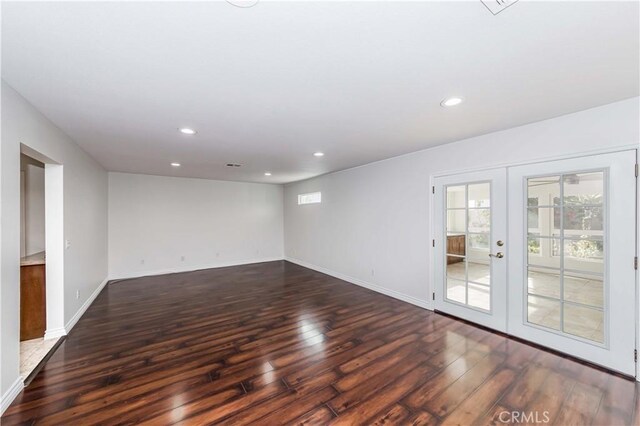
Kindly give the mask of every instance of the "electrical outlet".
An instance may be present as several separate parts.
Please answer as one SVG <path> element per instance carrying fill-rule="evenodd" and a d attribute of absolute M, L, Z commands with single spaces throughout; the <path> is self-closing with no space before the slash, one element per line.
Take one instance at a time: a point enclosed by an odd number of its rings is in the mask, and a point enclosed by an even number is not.
<path fill-rule="evenodd" d="M 144 265 L 145 264 L 145 260 L 143 259 L 141 259 L 140 262 L 141 265 Z"/>
<path fill-rule="evenodd" d="M 185 256 L 181 256 L 181 261 L 185 261 Z"/>
<path fill-rule="evenodd" d="M 375 274 L 375 273 L 374 269 L 371 269 L 371 275 L 374 276 Z"/>
<path fill-rule="evenodd" d="M 65 239 L 65 249 L 69 249 L 71 245 L 71 241 L 67 239 L 66 241 Z"/>
<path fill-rule="evenodd" d="M 76 292 L 76 299 L 79 299 L 80 293 L 78 289 Z"/>

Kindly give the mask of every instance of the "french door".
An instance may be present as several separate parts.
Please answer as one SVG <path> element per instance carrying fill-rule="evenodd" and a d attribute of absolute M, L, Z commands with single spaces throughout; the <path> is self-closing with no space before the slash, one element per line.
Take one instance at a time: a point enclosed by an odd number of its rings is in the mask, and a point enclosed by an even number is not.
<path fill-rule="evenodd" d="M 636 154 L 635 150 L 440 177 L 435 180 L 435 305 L 436 309 L 612 369 L 630 375 L 635 375 L 634 351 L 636 347 L 636 288 L 634 263 L 636 227 Z"/>
<path fill-rule="evenodd" d="M 636 204 L 635 150 L 509 168 L 509 225 L 510 245 L 509 256 L 509 333 L 630 375 L 635 375 L 634 355 L 636 330 L 636 288 L 634 263 L 636 227 Z"/>
<path fill-rule="evenodd" d="M 439 285 L 436 289 L 434 298 L 436 309 L 500 331 L 506 331 L 507 321 L 507 305 L 506 280 L 507 266 L 505 253 L 507 233 L 506 168 L 439 177 L 435 181 L 436 208 L 435 212 L 436 234 L 435 243 L 436 281 Z"/>

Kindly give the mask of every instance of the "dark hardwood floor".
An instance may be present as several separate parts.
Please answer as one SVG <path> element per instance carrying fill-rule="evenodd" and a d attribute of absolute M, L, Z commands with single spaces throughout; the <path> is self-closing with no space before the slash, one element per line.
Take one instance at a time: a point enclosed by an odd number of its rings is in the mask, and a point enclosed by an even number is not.
<path fill-rule="evenodd" d="M 28 388 L 19 396 L 2 417 L 2 425 L 23 424 L 93 425 L 98 424 L 230 424 L 475 424 L 532 423 L 566 425 L 612 425 L 637 423 L 639 387 L 635 382 L 382 295 L 287 262 L 274 262 L 110 282 Z"/>

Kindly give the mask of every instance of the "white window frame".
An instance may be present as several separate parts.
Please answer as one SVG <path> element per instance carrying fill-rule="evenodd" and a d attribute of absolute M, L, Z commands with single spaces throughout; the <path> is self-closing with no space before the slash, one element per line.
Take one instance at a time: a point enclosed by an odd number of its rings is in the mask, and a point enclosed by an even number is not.
<path fill-rule="evenodd" d="M 302 194 L 298 194 L 298 205 L 314 204 L 323 202 L 322 201 L 322 196 L 321 198 L 322 193 L 318 191 L 319 192 L 306 193 Z"/>

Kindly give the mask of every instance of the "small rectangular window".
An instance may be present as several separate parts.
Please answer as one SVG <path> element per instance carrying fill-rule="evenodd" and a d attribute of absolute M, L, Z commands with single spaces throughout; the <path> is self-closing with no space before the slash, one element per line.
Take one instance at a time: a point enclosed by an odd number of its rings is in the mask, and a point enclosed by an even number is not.
<path fill-rule="evenodd" d="M 309 204 L 317 203 L 321 203 L 321 192 L 316 192 L 312 193 L 300 194 L 298 196 L 298 205 Z"/>

